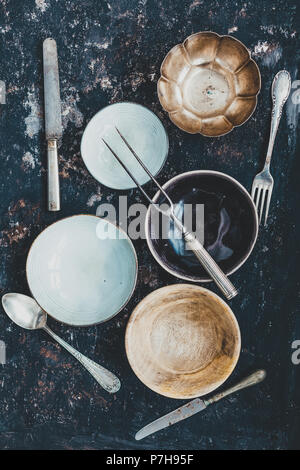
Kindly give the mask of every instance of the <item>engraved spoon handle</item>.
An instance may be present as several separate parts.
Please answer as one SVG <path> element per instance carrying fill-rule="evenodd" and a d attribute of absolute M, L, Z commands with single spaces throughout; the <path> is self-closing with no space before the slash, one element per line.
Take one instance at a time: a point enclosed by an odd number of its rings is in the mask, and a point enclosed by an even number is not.
<path fill-rule="evenodd" d="M 270 163 L 275 140 L 279 124 L 282 114 L 283 107 L 289 95 L 291 87 L 291 80 L 289 72 L 285 70 L 280 70 L 275 76 L 273 82 L 271 91 L 273 104 L 271 122 L 270 136 L 265 165 L 265 168 L 269 167 Z"/>
<path fill-rule="evenodd" d="M 258 370 L 234 386 L 226 390 L 215 395 L 209 399 L 205 400 L 204 401 L 206 405 L 209 405 L 220 400 L 225 397 L 233 393 L 250 386 L 257 384 L 265 379 L 266 375 L 266 371 L 262 369 Z"/>
<path fill-rule="evenodd" d="M 95 379 L 104 389 L 110 393 L 114 393 L 118 391 L 121 385 L 119 380 L 114 374 L 85 356 L 83 355 L 71 346 L 58 336 L 46 325 L 42 328 L 52 337 L 71 354 L 86 368 Z"/>

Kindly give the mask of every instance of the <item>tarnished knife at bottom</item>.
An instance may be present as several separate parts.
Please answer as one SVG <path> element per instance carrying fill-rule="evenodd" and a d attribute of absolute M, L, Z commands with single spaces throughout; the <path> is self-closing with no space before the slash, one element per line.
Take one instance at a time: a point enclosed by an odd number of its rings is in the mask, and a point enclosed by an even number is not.
<path fill-rule="evenodd" d="M 242 389 L 256 384 L 262 381 L 266 376 L 265 370 L 258 370 L 234 386 L 226 390 L 215 395 L 209 399 L 204 400 L 197 398 L 164 416 L 154 421 L 143 428 L 135 435 L 135 440 L 140 440 L 151 434 L 176 423 L 190 417 L 195 414 L 205 409 L 209 405 L 221 399 L 230 394 Z"/>

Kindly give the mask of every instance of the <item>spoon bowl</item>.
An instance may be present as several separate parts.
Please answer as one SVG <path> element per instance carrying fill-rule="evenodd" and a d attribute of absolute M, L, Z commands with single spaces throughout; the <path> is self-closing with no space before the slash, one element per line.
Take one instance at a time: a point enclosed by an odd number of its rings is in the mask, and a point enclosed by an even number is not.
<path fill-rule="evenodd" d="M 40 307 L 34 299 L 25 295 L 16 293 L 7 293 L 2 298 L 2 304 L 5 311 L 9 318 L 20 327 L 30 330 L 33 330 L 43 328 L 46 324 L 47 319 L 47 315 Z"/>

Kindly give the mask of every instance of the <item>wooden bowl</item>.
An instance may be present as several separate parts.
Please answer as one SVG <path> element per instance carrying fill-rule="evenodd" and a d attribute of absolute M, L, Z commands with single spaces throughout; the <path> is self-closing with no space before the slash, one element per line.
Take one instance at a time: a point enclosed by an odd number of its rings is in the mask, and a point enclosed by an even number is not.
<path fill-rule="evenodd" d="M 261 82 L 259 70 L 256 64 L 250 56 L 248 49 L 238 40 L 230 36 L 220 36 L 213 32 L 200 32 L 190 36 L 181 44 L 177 45 L 170 50 L 163 62 L 161 68 L 161 77 L 158 82 L 158 95 L 162 106 L 169 114 L 170 119 L 181 129 L 190 133 L 200 133 L 206 136 L 220 136 L 229 132 L 236 126 L 243 124 L 254 112 L 257 102 L 257 95 L 260 90 Z"/>
<path fill-rule="evenodd" d="M 226 303 L 215 294 L 201 287 L 187 284 L 176 284 L 156 290 L 143 299 L 134 310 L 127 325 L 125 341 L 127 357 L 132 368 L 139 379 L 152 390 L 162 395 L 173 398 L 184 399 L 205 395 L 218 387 L 227 379 L 234 369 L 239 356 L 241 343 L 239 326 L 233 313 Z"/>

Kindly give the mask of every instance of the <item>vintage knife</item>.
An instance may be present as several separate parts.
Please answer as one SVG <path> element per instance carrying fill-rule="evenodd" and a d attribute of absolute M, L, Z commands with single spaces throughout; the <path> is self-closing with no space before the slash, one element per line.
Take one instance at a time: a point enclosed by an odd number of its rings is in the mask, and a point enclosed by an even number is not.
<path fill-rule="evenodd" d="M 45 122 L 45 131 L 47 143 L 48 165 L 48 211 L 56 211 L 60 210 L 60 198 L 57 149 L 59 140 L 62 136 L 62 130 L 61 109 L 58 64 L 56 41 L 51 38 L 47 38 L 43 43 L 43 59 L 44 81 Z"/>
<path fill-rule="evenodd" d="M 195 414 L 205 409 L 209 405 L 225 397 L 226 396 L 244 388 L 254 385 L 262 381 L 266 376 L 265 370 L 258 370 L 234 386 L 226 390 L 215 395 L 209 399 L 203 399 L 197 398 L 183 406 L 160 418 L 154 421 L 138 431 L 135 437 L 136 440 L 140 440 L 159 430 L 174 424 Z"/>

